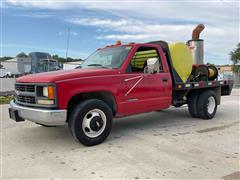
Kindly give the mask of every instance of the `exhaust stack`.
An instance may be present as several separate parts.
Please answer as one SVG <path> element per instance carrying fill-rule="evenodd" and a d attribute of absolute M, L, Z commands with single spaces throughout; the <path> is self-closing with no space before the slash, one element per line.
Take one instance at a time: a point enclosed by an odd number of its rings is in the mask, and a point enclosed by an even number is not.
<path fill-rule="evenodd" d="M 200 35 L 200 33 L 204 30 L 205 26 L 203 24 L 199 24 L 192 32 L 192 39 L 187 42 L 188 45 L 191 51 L 193 59 L 193 64 L 204 64 L 204 43 L 203 39 L 199 39 Z"/>

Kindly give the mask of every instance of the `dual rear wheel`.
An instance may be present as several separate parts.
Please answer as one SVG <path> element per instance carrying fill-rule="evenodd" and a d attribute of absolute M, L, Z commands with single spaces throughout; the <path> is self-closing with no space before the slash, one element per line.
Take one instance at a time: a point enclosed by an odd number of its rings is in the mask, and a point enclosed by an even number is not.
<path fill-rule="evenodd" d="M 195 118 L 199 118 L 207 120 L 207 119 L 211 119 L 215 116 L 217 109 L 217 97 L 215 92 L 211 90 L 205 90 L 207 91 L 199 92 L 195 92 L 191 93 L 188 97 L 188 107 L 190 115 Z"/>

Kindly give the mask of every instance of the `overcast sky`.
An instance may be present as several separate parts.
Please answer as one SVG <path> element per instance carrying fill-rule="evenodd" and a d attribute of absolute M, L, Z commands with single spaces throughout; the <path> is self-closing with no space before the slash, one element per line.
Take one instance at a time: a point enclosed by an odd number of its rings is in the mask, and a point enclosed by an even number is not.
<path fill-rule="evenodd" d="M 239 41 L 239 12 L 240 6 L 239 1 L 226 1 L 222 0 L 214 1 L 187 1 L 189 0 L 179 1 L 175 0 L 169 1 L 153 1 L 149 0 L 141 1 L 118 1 L 116 0 L 106 1 L 56 0 L 3 0 L 1 4 L 2 22 L 1 26 L 2 32 L 2 56 L 14 56 L 18 53 L 23 51 L 27 53 L 34 51 L 42 51 L 65 56 L 67 36 L 67 29 L 70 28 L 70 37 L 69 56 L 73 57 L 84 58 L 97 49 L 97 48 L 112 44 L 117 40 L 121 40 L 124 42 L 147 42 L 153 40 L 163 40 L 171 43 L 180 41 L 185 42 L 191 38 L 192 29 L 199 23 L 203 23 L 206 27 L 201 36 L 205 41 L 205 62 L 220 64 L 229 64 L 229 52 L 234 49 Z"/>

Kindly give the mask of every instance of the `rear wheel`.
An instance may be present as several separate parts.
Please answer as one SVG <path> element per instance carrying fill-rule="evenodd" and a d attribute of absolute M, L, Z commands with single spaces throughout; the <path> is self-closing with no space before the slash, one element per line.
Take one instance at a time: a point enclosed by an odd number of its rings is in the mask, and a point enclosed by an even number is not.
<path fill-rule="evenodd" d="M 106 139 L 109 134 L 111 130 L 112 124 L 112 118 L 113 118 L 111 109 L 110 108 L 106 103 L 100 100 L 96 99 L 90 99 L 92 100 L 87 100 L 77 105 L 72 112 L 70 116 L 69 125 L 69 127 L 74 138 L 83 144 L 87 146 L 91 146 L 96 145 L 101 143 Z"/>
<path fill-rule="evenodd" d="M 217 102 L 216 93 L 214 91 L 208 90 L 203 92 L 202 92 L 199 97 L 198 103 L 198 107 L 197 109 L 199 113 L 200 118 L 205 119 L 211 119 L 215 116 L 217 109 Z"/>
<path fill-rule="evenodd" d="M 187 100 L 188 107 L 189 113 L 192 117 L 197 118 L 199 117 L 198 110 L 197 108 L 198 104 L 199 93 L 197 92 L 192 92 L 192 93 L 188 95 Z"/>

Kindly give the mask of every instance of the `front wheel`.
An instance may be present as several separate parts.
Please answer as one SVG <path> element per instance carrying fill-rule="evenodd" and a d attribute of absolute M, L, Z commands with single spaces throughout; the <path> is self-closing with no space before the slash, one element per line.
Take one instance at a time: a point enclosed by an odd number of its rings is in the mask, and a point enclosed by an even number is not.
<path fill-rule="evenodd" d="M 99 144 L 103 142 L 108 136 L 111 130 L 112 124 L 112 119 L 113 117 L 112 112 L 109 106 L 104 102 L 100 100 L 96 99 L 90 99 L 92 100 L 87 100 L 83 102 L 82 102 L 75 107 L 70 116 L 69 123 L 69 127 L 72 134 L 74 138 L 83 144 L 87 146 L 91 146 Z"/>

